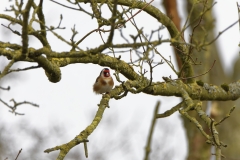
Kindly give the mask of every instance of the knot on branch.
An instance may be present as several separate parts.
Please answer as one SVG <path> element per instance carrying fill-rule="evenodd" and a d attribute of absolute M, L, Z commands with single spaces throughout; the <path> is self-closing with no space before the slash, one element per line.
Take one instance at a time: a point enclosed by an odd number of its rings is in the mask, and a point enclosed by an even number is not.
<path fill-rule="evenodd" d="M 207 90 L 209 94 L 210 93 L 216 92 L 216 89 L 214 85 L 210 85 L 206 83 L 204 83 L 203 88 Z"/>
<path fill-rule="evenodd" d="M 55 83 L 59 82 L 61 79 L 61 71 L 59 67 L 59 65 L 58 67 L 55 63 L 51 63 L 51 67 L 50 65 L 48 69 L 47 67 L 46 69 L 43 67 L 45 69 L 45 73 L 48 78 L 49 81 Z"/>
<path fill-rule="evenodd" d="M 42 67 L 45 71 L 45 73 L 48 78 L 50 82 L 56 83 L 60 81 L 61 79 L 61 72 L 58 61 L 52 59 L 47 56 L 53 52 L 48 48 L 45 47 L 37 50 L 30 48 L 29 49 L 29 58 L 33 59 L 34 61 L 38 63 L 40 67 Z"/>
<path fill-rule="evenodd" d="M 240 81 L 237 81 L 237 82 L 229 84 L 229 92 L 233 95 L 235 99 L 237 99 L 240 92 Z"/>

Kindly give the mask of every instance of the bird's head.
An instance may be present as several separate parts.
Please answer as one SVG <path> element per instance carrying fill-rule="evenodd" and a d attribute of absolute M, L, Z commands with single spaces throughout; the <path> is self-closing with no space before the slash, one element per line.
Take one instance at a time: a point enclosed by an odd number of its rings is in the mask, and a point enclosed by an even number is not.
<path fill-rule="evenodd" d="M 111 71 L 107 68 L 105 68 L 101 71 L 101 75 L 106 78 L 109 77 L 111 77 L 110 72 Z"/>

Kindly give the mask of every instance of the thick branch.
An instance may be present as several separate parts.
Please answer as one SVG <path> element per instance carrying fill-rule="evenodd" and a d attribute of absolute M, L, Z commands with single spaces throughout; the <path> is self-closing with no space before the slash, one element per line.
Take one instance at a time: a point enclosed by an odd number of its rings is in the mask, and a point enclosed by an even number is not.
<path fill-rule="evenodd" d="M 26 57 L 26 56 L 28 52 L 28 22 L 29 14 L 31 6 L 31 4 L 34 2 L 31 0 L 29 0 L 27 4 L 25 9 L 23 11 L 23 18 L 22 33 L 22 56 L 25 57 Z"/>
<path fill-rule="evenodd" d="M 50 81 L 55 83 L 60 81 L 61 79 L 61 71 L 59 67 L 59 66 L 45 58 L 46 57 L 41 56 L 33 58 L 39 65 L 40 66 L 44 69 L 47 76 L 49 80 Z"/>
<path fill-rule="evenodd" d="M 143 92 L 149 94 L 154 95 L 173 96 L 182 97 L 180 90 L 180 88 L 183 88 L 189 95 L 193 100 L 215 100 L 222 101 L 235 100 L 239 98 L 240 96 L 240 79 L 239 81 L 228 84 L 229 88 L 229 91 L 225 91 L 221 86 L 210 85 L 206 83 L 202 86 L 195 83 L 189 84 L 185 84 L 181 81 L 177 81 L 165 83 L 154 83 L 150 86 L 144 89 Z M 134 87 L 140 87 L 137 81 L 132 81 L 131 84 Z"/>
<path fill-rule="evenodd" d="M 18 23 L 16 24 L 22 25 L 23 23 L 23 22 L 19 20 L 8 15 L 2 14 L 0 14 L 0 18 L 3 19 L 5 19 L 13 23 Z"/>
<path fill-rule="evenodd" d="M 127 82 L 130 83 L 132 87 L 137 88 L 135 89 L 144 88 L 143 92 L 148 94 L 155 95 L 170 96 L 174 96 L 181 97 L 180 87 L 187 91 L 189 95 L 192 99 L 209 100 L 218 100 L 222 101 L 235 100 L 240 97 L 240 81 L 228 84 L 223 84 L 224 87 L 220 86 L 216 86 L 201 82 L 188 84 L 184 84 L 181 80 L 166 82 L 168 83 L 158 82 L 154 82 L 148 87 L 149 81 L 146 77 L 142 77 L 133 70 L 132 66 L 125 62 L 119 59 L 106 55 L 100 53 L 92 55 L 90 50 L 87 52 L 83 51 L 65 52 L 58 53 L 50 50 L 46 48 L 43 48 L 38 50 L 32 49 L 29 53 L 33 58 L 37 62 L 47 71 L 51 77 L 51 81 L 56 82 L 60 80 L 61 76 L 60 69 L 57 67 L 63 67 L 70 64 L 79 63 L 90 63 L 97 64 L 101 66 L 107 66 L 115 70 L 118 69 L 118 71 L 131 81 Z M 14 54 L 14 52 L 0 48 L 0 53 L 6 56 L 11 58 Z M 46 55 L 49 59 L 42 56 L 36 56 L 42 54 Z"/>

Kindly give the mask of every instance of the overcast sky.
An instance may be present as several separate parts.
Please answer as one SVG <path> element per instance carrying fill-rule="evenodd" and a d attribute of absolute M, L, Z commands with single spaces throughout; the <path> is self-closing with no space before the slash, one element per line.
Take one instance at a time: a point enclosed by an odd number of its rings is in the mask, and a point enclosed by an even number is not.
<path fill-rule="evenodd" d="M 28 105 L 20 106 L 18 111 L 26 114 L 23 116 L 15 116 L 7 111 L 9 109 L 0 103 L 0 125 L 5 124 L 9 132 L 15 132 L 19 123 L 27 121 L 29 126 L 43 131 L 47 131 L 54 125 L 58 125 L 62 127 L 63 137 L 54 137 L 51 142 L 51 136 L 42 150 L 65 143 L 72 139 L 90 123 L 97 109 L 97 105 L 102 97 L 92 92 L 92 86 L 103 67 L 91 64 L 75 64 L 61 68 L 62 74 L 62 80 L 56 84 L 49 82 L 43 70 L 39 69 L 18 73 L 14 73 L 18 78 L 3 82 L 2 87 L 11 86 L 11 91 L 1 91 L 1 99 L 8 101 L 13 98 L 18 102 L 26 100 L 39 104 L 41 108 L 35 108 Z M 179 99 L 174 97 L 160 97 L 141 94 L 135 95 L 129 94 L 129 96 L 120 100 L 110 100 L 110 109 L 106 109 L 102 120 L 96 131 L 89 137 L 89 156 L 95 152 L 91 149 L 96 147 L 101 149 L 102 142 L 106 142 L 113 135 L 119 137 L 125 135 L 123 131 L 127 130 L 134 149 L 132 157 L 135 159 L 142 159 L 147 136 L 155 104 L 157 100 L 161 101 L 160 113 L 179 103 Z M 59 21 L 60 14 L 63 14 L 62 26 L 67 29 L 56 31 L 68 40 L 71 38 L 71 28 L 75 25 L 78 31 L 77 40 L 90 31 L 97 28 L 96 22 L 85 15 L 78 16 L 80 12 L 69 10 L 48 1 L 44 1 L 44 11 L 47 25 L 57 26 Z M 171 138 L 164 149 L 173 151 L 173 160 L 182 160 L 186 157 L 187 147 L 185 140 L 185 135 L 179 113 L 175 113 L 173 116 L 163 119 L 157 121 L 157 129 L 154 135 L 155 143 L 160 139 L 163 141 L 166 134 Z M 239 55 L 239 50 L 238 46 L 239 40 L 239 26 L 235 25 L 220 37 L 217 42 L 221 51 L 221 55 L 226 71 L 232 67 L 233 62 Z M 234 1 L 218 0 L 214 8 L 214 12 L 216 19 L 217 32 L 222 31 L 237 20 L 238 16 L 236 2 L 240 3 L 240 1 Z M 144 27 L 145 31 L 149 33 L 153 29 L 157 29 L 159 25 L 156 20 L 151 18 L 146 14 L 142 12 L 135 18 L 139 28 Z M 21 39 L 0 25 L 0 41 L 21 44 Z M 23 148 L 23 153 L 33 146 L 25 139 L 19 138 L 22 136 L 29 137 L 20 131 L 16 134 L 11 134 L 12 138 L 15 138 L 16 148 Z M 102 43 L 98 34 L 94 33 L 87 38 L 79 47 L 85 49 L 94 47 Z M 48 35 L 53 51 L 67 51 L 71 48 L 57 39 L 50 32 Z M 162 81 L 162 76 L 174 75 L 172 71 L 165 64 L 158 67 L 154 72 L 154 81 Z M 172 55 L 172 50 L 168 44 L 164 44 L 157 49 L 168 57 Z M 40 43 L 34 38 L 30 37 L 30 46 L 40 48 Z M 8 6 L 7 1 L 2 1 L 0 7 L 0 14 Z M 182 9 L 183 4 L 179 4 L 179 9 L 182 20 L 187 19 Z M 125 33 L 137 33 L 129 23 L 127 26 L 128 31 Z M 116 158 L 119 153 L 117 152 L 113 154 L 108 153 L 107 159 Z M 37 64 L 21 63 L 16 65 L 23 67 L 30 66 Z M 161 32 L 164 39 L 169 37 L 165 29 Z M 7 21 L 0 19 L 0 23 L 7 25 Z M 42 152 L 42 156 L 46 158 L 49 155 Z M 128 55 L 122 57 L 129 61 Z M 116 37 L 120 33 L 116 30 Z M 82 146 L 78 148 L 82 152 Z M 182 147 L 182 151 L 176 151 Z M 147 24 L 143 19 L 148 20 Z M 158 2 L 153 2 L 155 6 Z M 115 38 L 114 42 L 119 42 Z M 4 158 L 1 154 L 0 159 Z M 115 79 L 116 86 L 118 84 Z M 114 139 L 118 142 L 118 138 Z M 161 10 L 163 9 L 158 5 Z"/>

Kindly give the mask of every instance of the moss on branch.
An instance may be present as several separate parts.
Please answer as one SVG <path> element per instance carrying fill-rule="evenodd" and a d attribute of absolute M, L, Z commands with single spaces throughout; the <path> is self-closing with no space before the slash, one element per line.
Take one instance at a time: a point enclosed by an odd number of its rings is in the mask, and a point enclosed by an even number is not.
<path fill-rule="evenodd" d="M 234 100 L 238 99 L 240 96 L 240 81 L 235 82 L 230 84 L 225 84 L 229 89 L 228 91 L 224 90 L 221 86 L 210 85 L 206 83 L 202 83 L 202 85 L 198 85 L 197 83 L 184 84 L 181 80 L 173 81 L 167 83 L 159 82 L 154 82 L 148 87 L 149 81 L 146 77 L 143 77 L 134 71 L 131 65 L 119 59 L 100 53 L 95 54 L 91 54 L 91 50 L 87 51 L 79 51 L 65 52 L 57 53 L 59 52 L 54 52 L 47 48 L 43 48 L 38 50 L 31 48 L 29 52 L 29 58 L 24 61 L 34 61 L 38 63 L 45 70 L 48 77 L 51 82 L 56 82 L 60 81 L 61 77 L 61 73 L 60 68 L 70 64 L 79 63 L 90 63 L 97 64 L 101 66 L 107 66 L 115 70 L 117 70 L 127 78 L 129 79 L 128 83 L 131 83 L 131 87 L 138 89 L 147 94 L 156 95 L 169 96 L 173 96 L 182 97 L 181 88 L 183 88 L 189 95 L 192 99 L 207 100 L 217 100 L 221 101 Z M 16 52 L 0 48 L 0 54 L 1 54 L 11 59 L 16 56 Z M 46 58 L 40 55 L 44 55 L 48 58 Z M 11 46 L 8 42 L 6 45 Z M 16 47 L 14 44 L 12 47 Z M 24 60 L 23 58 L 19 60 Z"/>
<path fill-rule="evenodd" d="M 225 101 L 238 99 L 240 96 L 240 81 L 235 82 L 228 84 L 229 86 L 229 92 L 227 92 L 219 86 L 212 85 L 215 89 L 210 92 L 208 89 L 198 85 L 196 83 L 186 84 L 179 80 L 177 80 L 176 83 L 167 82 L 167 83 L 160 82 L 156 82 L 152 83 L 152 85 L 145 88 L 144 88 L 143 92 L 147 94 L 155 95 L 170 96 L 183 97 L 181 90 L 184 89 L 184 91 L 188 93 L 189 97 L 194 100 L 203 100 L 201 101 L 208 100 Z M 142 82 L 141 82 L 137 80 L 133 81 L 127 81 L 127 83 L 130 83 L 131 87 L 136 88 L 142 87 Z M 146 78 L 145 81 L 149 81 Z"/>

